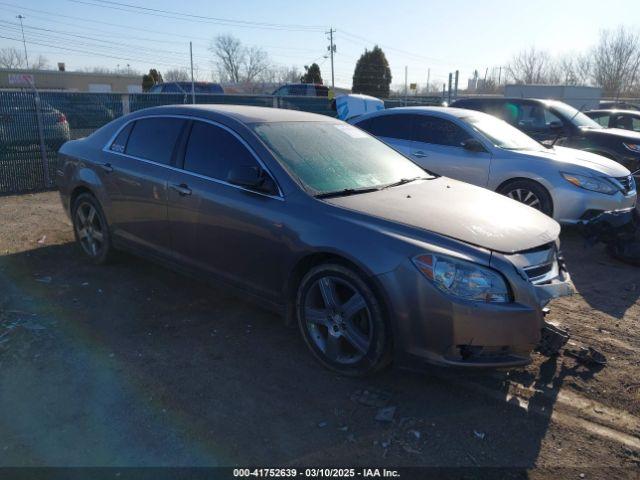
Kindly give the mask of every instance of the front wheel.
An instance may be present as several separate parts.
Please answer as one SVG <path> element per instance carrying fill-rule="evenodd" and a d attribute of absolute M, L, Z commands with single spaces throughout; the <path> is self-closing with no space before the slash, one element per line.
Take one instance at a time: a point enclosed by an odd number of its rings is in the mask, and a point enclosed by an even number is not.
<path fill-rule="evenodd" d="M 545 188 L 536 182 L 528 180 L 516 180 L 507 183 L 499 188 L 498 192 L 508 197 L 538 210 L 551 217 L 553 216 L 553 208 L 551 196 Z"/>
<path fill-rule="evenodd" d="M 359 274 L 344 266 L 337 264 L 323 264 L 310 270 L 303 278 L 297 291 L 296 308 L 298 324 L 305 342 L 316 358 L 327 368 L 348 376 L 362 376 L 379 370 L 390 363 L 391 337 L 381 304 L 375 294 Z"/>

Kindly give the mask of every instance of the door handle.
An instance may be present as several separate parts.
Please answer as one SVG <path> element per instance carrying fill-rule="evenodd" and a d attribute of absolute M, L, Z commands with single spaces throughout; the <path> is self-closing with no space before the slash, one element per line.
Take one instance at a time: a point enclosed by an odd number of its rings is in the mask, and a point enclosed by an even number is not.
<path fill-rule="evenodd" d="M 412 155 L 418 158 L 420 158 L 429 157 L 427 156 L 429 155 L 422 151 L 416 151 L 412 152 Z"/>
<path fill-rule="evenodd" d="M 106 172 L 113 172 L 114 169 L 110 163 L 103 163 L 105 164 L 100 164 L 101 169 L 105 171 Z"/>
<path fill-rule="evenodd" d="M 170 187 L 171 188 L 176 191 L 182 196 L 192 195 L 191 194 L 192 192 L 188 185 L 184 184 L 171 184 Z"/>

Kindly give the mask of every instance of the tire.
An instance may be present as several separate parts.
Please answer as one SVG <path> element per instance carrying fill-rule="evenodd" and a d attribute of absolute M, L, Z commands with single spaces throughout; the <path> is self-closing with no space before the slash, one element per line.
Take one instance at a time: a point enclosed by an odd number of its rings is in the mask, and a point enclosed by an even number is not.
<path fill-rule="evenodd" d="M 553 216 L 553 205 L 551 197 L 547 189 L 535 181 L 527 180 L 514 180 L 506 183 L 499 188 L 498 193 L 502 194 L 508 197 L 534 208 L 551 217 Z"/>
<path fill-rule="evenodd" d="M 88 193 L 82 193 L 74 201 L 72 207 L 72 219 L 76 241 L 85 255 L 95 264 L 105 264 L 112 260 L 114 253 L 108 225 L 106 218 L 99 203 L 95 197 Z"/>
<path fill-rule="evenodd" d="M 299 285 L 296 297 L 296 316 L 301 333 L 308 347 L 319 362 L 327 368 L 347 376 L 363 376 L 379 371 L 391 362 L 391 335 L 380 300 L 358 273 L 340 264 L 330 263 L 314 267 L 305 275 Z"/>

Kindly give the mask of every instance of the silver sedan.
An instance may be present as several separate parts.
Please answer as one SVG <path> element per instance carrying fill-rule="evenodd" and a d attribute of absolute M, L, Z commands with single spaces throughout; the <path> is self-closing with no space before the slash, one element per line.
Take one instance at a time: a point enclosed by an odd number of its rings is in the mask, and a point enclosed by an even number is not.
<path fill-rule="evenodd" d="M 436 107 L 406 107 L 380 111 L 355 118 L 352 123 L 376 136 L 429 171 L 496 191 L 537 209 L 563 223 L 575 223 L 593 218 L 604 211 L 621 211 L 633 209 L 636 202 L 636 186 L 629 170 L 610 159 L 584 151 L 555 146 L 549 149 L 505 122 L 483 113 L 464 109 Z"/>

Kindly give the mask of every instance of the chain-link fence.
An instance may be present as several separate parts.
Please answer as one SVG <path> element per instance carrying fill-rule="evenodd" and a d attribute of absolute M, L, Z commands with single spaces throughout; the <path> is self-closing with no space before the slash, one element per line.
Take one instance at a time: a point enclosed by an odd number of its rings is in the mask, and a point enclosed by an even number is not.
<path fill-rule="evenodd" d="M 177 104 L 190 104 L 192 100 L 190 93 L 182 94 L 129 94 L 17 91 L 0 91 L 0 195 L 53 188 L 57 161 L 57 151 L 65 141 L 84 137 L 114 119 L 127 113 L 154 106 Z M 247 105 L 299 110 L 331 116 L 337 115 L 327 97 L 197 94 L 195 98 L 197 104 L 224 104 Z M 420 104 L 399 99 L 389 99 L 385 101 L 386 108 L 408 104 Z"/>

